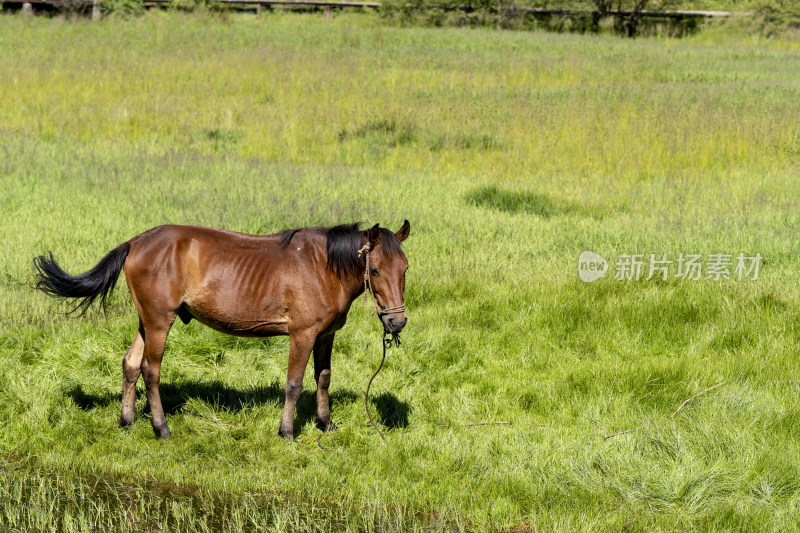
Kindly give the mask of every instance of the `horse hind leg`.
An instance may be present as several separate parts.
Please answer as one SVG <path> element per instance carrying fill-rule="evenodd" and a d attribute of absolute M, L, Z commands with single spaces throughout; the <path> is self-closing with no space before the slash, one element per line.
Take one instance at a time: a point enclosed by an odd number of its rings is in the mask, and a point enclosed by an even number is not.
<path fill-rule="evenodd" d="M 144 346 L 141 370 L 145 382 L 148 402 L 150 406 L 152 421 L 152 426 L 156 436 L 160 438 L 165 439 L 171 436 L 166 420 L 160 396 L 159 388 L 161 364 L 168 333 L 175 316 L 164 326 L 144 326 Z"/>
<path fill-rule="evenodd" d="M 129 349 L 123 358 L 122 363 L 123 376 L 122 393 L 122 402 L 120 422 L 120 426 L 125 427 L 133 423 L 135 416 L 136 386 L 141 370 L 142 361 L 144 352 L 144 340 L 142 334 L 142 327 L 140 322 L 140 326 Z"/>

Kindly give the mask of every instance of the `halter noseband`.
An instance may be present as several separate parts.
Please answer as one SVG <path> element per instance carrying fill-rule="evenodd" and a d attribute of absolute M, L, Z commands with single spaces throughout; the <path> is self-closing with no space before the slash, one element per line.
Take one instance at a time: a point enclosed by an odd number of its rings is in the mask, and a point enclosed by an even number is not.
<path fill-rule="evenodd" d="M 375 300 L 376 304 L 373 309 L 373 313 L 379 316 L 390 314 L 405 312 L 405 308 L 404 304 L 398 306 L 382 309 L 380 307 L 371 285 L 369 253 L 371 249 L 371 245 L 368 241 L 358 252 L 359 257 L 365 256 L 366 265 L 363 278 L 364 280 L 364 302 L 367 303 L 367 293 L 371 294 Z"/>

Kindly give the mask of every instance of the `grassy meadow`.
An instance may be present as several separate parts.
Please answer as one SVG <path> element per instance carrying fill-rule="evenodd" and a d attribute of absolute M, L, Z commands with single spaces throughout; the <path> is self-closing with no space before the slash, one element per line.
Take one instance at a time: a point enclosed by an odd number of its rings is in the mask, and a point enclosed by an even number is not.
<path fill-rule="evenodd" d="M 800 79 L 798 42 L 738 37 L 718 28 L 681 40 L 385 26 L 376 16 L 283 14 L 214 16 L 154 12 L 135 19 L 94 22 L 0 16 L 0 531 L 796 531 L 800 509 L 800 268 Z M 161 391 L 173 439 L 155 440 L 141 380 L 133 428 L 118 429 L 122 361 L 138 322 L 123 282 L 112 296 L 107 315 L 96 308 L 80 319 L 33 289 L 32 257 L 51 249 L 66 271 L 83 273 L 120 242 L 161 223 L 199 224 L 255 233 L 359 220 L 398 229 L 406 217 L 411 223 L 406 298 L 410 323 L 372 387 L 372 410 L 386 427 L 387 446 L 367 424 L 362 393 L 380 358 L 380 324 L 359 302 L 334 343 L 331 396 L 336 432 L 321 436 L 314 424 L 314 381 L 309 370 L 298 407 L 294 444 L 277 437 L 289 339 L 242 339 L 220 335 L 194 322 L 172 327 L 162 368 Z M 666 253 L 673 261 L 681 254 L 762 256 L 758 279 L 680 280 L 673 263 L 668 279 L 615 280 L 617 257 Z M 586 284 L 578 278 L 578 256 L 590 249 L 610 262 L 605 278 Z"/>

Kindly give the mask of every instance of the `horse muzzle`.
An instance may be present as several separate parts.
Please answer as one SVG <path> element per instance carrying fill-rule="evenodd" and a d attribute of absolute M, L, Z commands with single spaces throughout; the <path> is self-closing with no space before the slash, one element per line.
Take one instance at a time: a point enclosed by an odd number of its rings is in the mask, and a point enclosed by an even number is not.
<path fill-rule="evenodd" d="M 406 324 L 408 319 L 405 313 L 401 312 L 402 313 L 393 313 L 382 315 L 380 317 L 386 332 L 395 334 L 400 333 Z"/>

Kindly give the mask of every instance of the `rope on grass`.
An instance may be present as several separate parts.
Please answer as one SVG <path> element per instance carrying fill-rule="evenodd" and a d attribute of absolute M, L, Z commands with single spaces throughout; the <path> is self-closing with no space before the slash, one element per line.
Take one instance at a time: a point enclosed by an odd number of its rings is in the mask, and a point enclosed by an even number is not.
<path fill-rule="evenodd" d="M 724 381 L 705 389 L 685 400 L 670 416 L 663 419 L 660 423 L 664 423 L 674 418 L 677 414 L 680 411 L 690 402 L 696 398 L 712 390 L 725 384 Z M 638 426 L 638 427 L 618 432 L 605 436 L 604 440 L 617 436 L 634 432 L 640 430 L 644 426 Z"/>
<path fill-rule="evenodd" d="M 325 451 L 331 451 L 330 449 L 326 447 L 321 444 L 321 438 L 323 434 L 324 433 L 320 433 L 317 438 L 316 441 L 320 449 L 324 450 Z"/>
<path fill-rule="evenodd" d="M 509 421 L 496 421 L 492 422 L 488 422 L 467 424 L 448 425 L 444 424 L 439 424 L 435 427 L 443 428 L 458 427 L 472 427 L 494 425 L 509 425 L 512 423 Z"/>
<path fill-rule="evenodd" d="M 390 337 L 388 333 L 384 333 L 382 341 L 383 347 L 383 355 L 379 366 L 373 375 L 369 380 L 365 395 L 365 408 L 371 425 L 386 444 L 386 439 L 374 421 L 369 409 L 369 392 L 372 382 L 381 370 L 385 360 L 387 347 L 394 343 L 396 347 L 401 345 L 399 334 L 392 333 Z"/>

